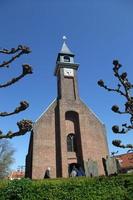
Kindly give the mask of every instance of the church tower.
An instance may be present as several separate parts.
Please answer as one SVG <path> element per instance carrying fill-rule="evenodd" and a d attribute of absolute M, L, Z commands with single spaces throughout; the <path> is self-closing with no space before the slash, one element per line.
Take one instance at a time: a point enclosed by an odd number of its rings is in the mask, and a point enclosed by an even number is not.
<path fill-rule="evenodd" d="M 74 101 L 78 99 L 79 98 L 78 94 L 77 81 L 76 73 L 79 65 L 74 62 L 74 55 L 69 49 L 67 46 L 65 40 L 62 47 L 62 48 L 57 58 L 55 72 L 55 76 L 57 76 L 57 80 L 58 96 L 57 98 L 63 100 L 72 100 Z"/>
<path fill-rule="evenodd" d="M 102 160 L 104 158 L 108 155 L 108 149 L 105 128 L 101 122 L 96 116 L 81 100 L 79 96 L 78 86 L 77 79 L 77 72 L 79 64 L 75 63 L 74 54 L 70 50 L 67 45 L 65 41 L 64 42 L 60 52 L 57 57 L 56 65 L 54 74 L 57 78 L 57 97 L 48 108 L 38 119 L 35 123 L 31 135 L 28 153 L 26 159 L 26 176 L 35 179 L 43 179 L 46 170 L 49 166 L 51 170 L 50 172 L 52 178 L 59 177 L 69 177 L 69 176 L 74 165 L 78 170 L 80 169 L 85 172 L 86 175 L 93 175 L 93 172 L 89 171 L 90 166 L 89 163 L 93 163 L 90 168 L 97 166 L 97 175 L 104 175 L 104 170 Z"/>

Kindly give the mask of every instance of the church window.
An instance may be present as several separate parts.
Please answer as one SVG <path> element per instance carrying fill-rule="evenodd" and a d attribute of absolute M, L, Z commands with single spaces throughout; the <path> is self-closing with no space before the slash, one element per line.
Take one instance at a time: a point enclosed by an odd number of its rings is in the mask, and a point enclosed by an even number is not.
<path fill-rule="evenodd" d="M 68 56 L 64 56 L 64 62 L 70 62 L 70 57 Z"/>
<path fill-rule="evenodd" d="M 74 152 L 75 150 L 75 134 L 72 134 L 72 133 L 68 135 L 67 138 L 67 151 L 70 152 Z"/>

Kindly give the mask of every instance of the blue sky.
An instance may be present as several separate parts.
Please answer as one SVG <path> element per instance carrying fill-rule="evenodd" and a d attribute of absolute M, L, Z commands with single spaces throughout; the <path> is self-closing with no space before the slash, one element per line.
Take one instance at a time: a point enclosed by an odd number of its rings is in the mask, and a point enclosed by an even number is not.
<path fill-rule="evenodd" d="M 24 118 L 28 118 L 35 121 L 56 96 L 56 78 L 53 74 L 57 55 L 61 48 L 62 44 L 62 36 L 66 35 L 68 39 L 67 43 L 69 47 L 75 54 L 75 59 L 80 65 L 78 72 L 79 86 L 79 90 L 81 98 L 96 114 L 106 126 L 110 152 L 118 150 L 111 143 L 112 139 L 122 139 L 126 143 L 133 143 L 133 137 L 132 132 L 122 136 L 113 134 L 111 129 L 112 125 L 124 123 L 128 117 L 115 114 L 109 109 L 115 104 L 121 105 L 125 102 L 119 95 L 106 92 L 97 86 L 97 81 L 102 77 L 112 88 L 117 82 L 112 75 L 112 59 L 119 59 L 123 66 L 123 71 L 127 71 L 129 75 L 129 79 L 133 82 L 132 74 L 133 58 L 133 0 L 127 0 L 59 0 L 25 0 L 21 1 L 15 0 L 0 0 L 0 48 L 8 48 L 15 47 L 19 44 L 23 44 L 27 45 L 32 49 L 32 53 L 27 56 L 21 57 L 18 61 L 14 63 L 10 69 L 1 69 L 1 83 L 21 73 L 21 64 L 28 63 L 33 66 L 34 74 L 26 77 L 16 84 L 5 89 L 1 89 L 1 102 L 0 111 L 8 111 L 13 109 L 18 105 L 21 100 L 27 100 L 30 104 L 30 108 L 26 111 L 13 117 L 2 118 L 0 127 L 2 131 L 17 130 L 16 122 Z M 18 165 L 24 165 L 26 152 L 27 153 L 29 141 L 29 134 L 21 137 L 12 139 L 11 142 L 16 150 L 15 157 L 16 161 L 12 168 L 17 168 Z M 119 154 L 125 151 L 119 150 Z"/>

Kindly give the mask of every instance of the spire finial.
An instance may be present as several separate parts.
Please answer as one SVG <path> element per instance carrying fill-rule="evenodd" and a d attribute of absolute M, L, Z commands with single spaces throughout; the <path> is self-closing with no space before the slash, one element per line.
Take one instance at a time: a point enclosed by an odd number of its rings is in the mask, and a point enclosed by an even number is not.
<path fill-rule="evenodd" d="M 64 42 L 68 39 L 67 38 L 64 34 L 63 38 Z"/>

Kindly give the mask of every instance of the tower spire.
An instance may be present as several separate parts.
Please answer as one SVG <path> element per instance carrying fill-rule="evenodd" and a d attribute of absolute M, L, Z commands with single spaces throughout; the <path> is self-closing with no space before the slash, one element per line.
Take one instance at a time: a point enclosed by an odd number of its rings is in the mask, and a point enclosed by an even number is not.
<path fill-rule="evenodd" d="M 65 36 L 63 36 L 63 42 L 64 40 L 60 53 L 66 54 L 73 55 L 73 54 L 69 48 L 68 47 L 66 43 L 67 37 Z"/>

